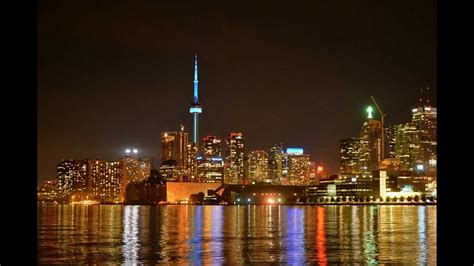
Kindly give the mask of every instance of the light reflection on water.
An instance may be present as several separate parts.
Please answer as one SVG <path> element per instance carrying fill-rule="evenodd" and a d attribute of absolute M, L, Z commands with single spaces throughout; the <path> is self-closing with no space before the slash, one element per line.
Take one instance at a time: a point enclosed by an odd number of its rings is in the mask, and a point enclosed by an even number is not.
<path fill-rule="evenodd" d="M 178 263 L 205 264 L 257 264 L 263 262 L 273 262 L 299 265 L 307 263 L 330 264 L 370 264 L 385 263 L 436 264 L 436 206 L 287 206 L 283 205 L 213 206 L 172 205 L 166 206 L 78 205 L 38 205 L 38 259 L 41 264 L 59 263 L 64 264 L 95 264 Z"/>

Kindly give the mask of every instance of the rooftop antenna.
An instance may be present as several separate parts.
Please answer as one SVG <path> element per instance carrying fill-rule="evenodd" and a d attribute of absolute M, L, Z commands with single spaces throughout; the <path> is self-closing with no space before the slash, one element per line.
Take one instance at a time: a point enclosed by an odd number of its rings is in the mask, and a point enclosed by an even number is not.
<path fill-rule="evenodd" d="M 420 104 L 422 104 L 423 90 L 423 88 L 421 88 L 421 94 L 419 100 Z"/>
<path fill-rule="evenodd" d="M 430 89 L 428 85 L 427 90 L 427 106 L 430 106 L 429 97 L 429 89 Z"/>

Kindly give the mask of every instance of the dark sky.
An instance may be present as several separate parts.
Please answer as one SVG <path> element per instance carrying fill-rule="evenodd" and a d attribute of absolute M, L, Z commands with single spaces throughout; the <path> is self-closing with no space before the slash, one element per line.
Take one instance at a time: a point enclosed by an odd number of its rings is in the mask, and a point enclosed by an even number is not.
<path fill-rule="evenodd" d="M 142 155 L 160 154 L 160 132 L 176 130 L 181 123 L 191 130 L 192 117 L 188 112 L 193 90 L 193 54 L 197 51 L 199 58 L 199 77 L 200 99 L 204 109 L 201 119 L 200 135 L 213 134 L 223 138 L 230 132 L 243 131 L 246 140 L 245 150 L 268 149 L 275 143 L 304 148 L 314 162 L 322 162 L 332 173 L 339 170 L 339 139 L 358 135 L 365 116 L 364 110 L 374 96 L 386 114 L 386 123 L 404 123 L 410 120 L 411 110 L 417 103 L 422 87 L 431 86 L 430 100 L 436 105 L 436 1 L 312 1 L 291 5 L 289 1 L 256 3 L 236 1 L 197 1 L 193 4 L 176 4 L 172 1 L 47 1 L 38 1 L 38 179 L 49 178 L 56 176 L 56 164 L 62 159 L 100 158 L 110 160 L 118 159 L 126 147 L 137 147 Z"/>

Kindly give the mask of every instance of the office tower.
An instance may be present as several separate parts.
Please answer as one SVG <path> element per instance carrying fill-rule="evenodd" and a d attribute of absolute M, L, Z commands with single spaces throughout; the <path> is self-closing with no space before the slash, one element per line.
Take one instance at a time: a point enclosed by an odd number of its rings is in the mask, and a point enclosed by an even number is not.
<path fill-rule="evenodd" d="M 349 139 L 344 139 L 340 141 L 340 174 L 341 178 L 345 179 L 349 179 L 353 177 L 357 177 L 366 170 L 365 158 L 361 158 L 362 147 L 365 143 L 359 138 L 347 138 Z"/>
<path fill-rule="evenodd" d="M 101 175 L 100 184 L 99 196 L 101 201 L 110 202 L 115 202 L 120 201 L 121 183 L 122 172 L 123 168 L 122 161 L 106 161 L 105 164 L 105 175 Z"/>
<path fill-rule="evenodd" d="M 280 184 L 283 177 L 283 167 L 285 163 L 284 152 L 282 148 L 282 144 L 278 144 L 270 148 L 268 155 L 269 178 L 273 184 Z"/>
<path fill-rule="evenodd" d="M 101 183 L 105 181 L 106 169 L 106 162 L 103 160 L 87 160 L 88 166 L 88 188 L 87 192 L 88 192 L 89 199 L 99 200 L 101 196 Z"/>
<path fill-rule="evenodd" d="M 178 166 L 176 161 L 171 159 L 172 160 L 168 160 L 162 163 L 159 168 L 159 173 L 165 181 L 179 181 Z"/>
<path fill-rule="evenodd" d="M 429 106 L 429 102 L 425 105 L 416 108 L 412 110 L 412 122 L 415 126 L 418 132 L 419 143 L 420 145 L 419 156 L 418 160 L 420 165 L 424 165 L 422 168 L 428 172 L 433 172 L 435 175 L 436 169 L 436 165 L 437 155 L 436 151 L 437 147 L 437 138 L 436 134 L 437 128 L 437 110 L 435 107 Z"/>
<path fill-rule="evenodd" d="M 187 167 L 188 169 L 187 161 L 188 163 L 187 153 L 188 137 L 188 133 L 184 131 L 184 126 L 180 124 L 180 130 L 171 132 L 163 132 L 161 135 L 161 164 L 167 161 L 172 160 L 176 161 L 176 169 L 180 175 L 188 175 Z"/>
<path fill-rule="evenodd" d="M 74 160 L 73 182 L 73 191 L 76 192 L 83 192 L 87 191 L 88 187 L 88 165 L 87 160 Z"/>
<path fill-rule="evenodd" d="M 144 157 L 139 159 L 139 170 L 140 172 L 139 181 L 142 181 L 146 179 L 150 176 L 151 166 L 151 158 L 149 157 Z"/>
<path fill-rule="evenodd" d="M 120 201 L 123 201 L 125 198 L 125 191 L 128 184 L 132 182 L 137 182 L 141 180 L 140 166 L 139 161 L 137 157 L 138 151 L 137 149 L 125 149 L 125 156 L 121 159 L 122 163 L 122 175 L 121 194 Z"/>
<path fill-rule="evenodd" d="M 382 160 L 382 126 L 380 121 L 370 118 L 368 118 L 364 123 L 361 131 L 360 138 L 367 141 L 367 143 L 363 143 L 362 152 L 363 156 L 369 154 L 368 163 L 368 171 L 365 172 L 369 175 L 370 171 L 379 169 L 380 163 Z"/>
<path fill-rule="evenodd" d="M 216 136 L 208 135 L 209 136 L 205 136 L 202 140 L 202 156 L 222 157 L 221 146 L 221 139 L 217 138 Z"/>
<path fill-rule="evenodd" d="M 263 182 L 270 183 L 270 179 L 268 177 L 268 153 L 262 150 L 255 150 L 257 151 L 253 151 L 249 152 L 248 157 L 248 178 L 251 180 L 255 182 L 261 183 Z"/>
<path fill-rule="evenodd" d="M 215 136 L 209 135 L 201 139 L 202 141 L 201 152 L 202 156 L 198 157 L 197 164 L 197 174 L 199 181 L 204 182 L 223 182 L 223 169 L 224 165 L 222 157 L 221 146 L 221 140 Z"/>
<path fill-rule="evenodd" d="M 401 125 L 390 125 L 385 128 L 385 154 L 386 152 L 385 158 L 395 158 L 396 156 L 396 150 L 395 150 L 397 135 Z"/>
<path fill-rule="evenodd" d="M 244 179 L 244 139 L 242 133 L 230 133 L 226 140 L 226 149 L 224 175 L 225 183 L 232 184 L 236 184 L 240 182 Z"/>
<path fill-rule="evenodd" d="M 410 171 L 415 170 L 417 164 L 422 162 L 419 160 L 420 148 L 420 143 L 418 131 L 416 125 L 413 123 L 407 123 L 403 125 L 400 125 L 397 135 L 395 151 L 396 151 L 396 156 L 400 161 L 400 170 L 408 170 Z"/>
<path fill-rule="evenodd" d="M 73 178 L 74 174 L 75 160 L 62 160 L 57 166 L 57 190 L 60 197 L 67 197 L 73 190 Z"/>
<path fill-rule="evenodd" d="M 287 148 L 286 152 L 288 160 L 288 185 L 309 185 L 309 178 L 310 166 L 309 155 L 305 154 L 304 153 L 303 149 L 299 148 Z"/>
<path fill-rule="evenodd" d="M 197 170 L 199 179 L 202 182 L 218 182 L 223 183 L 223 166 L 224 166 L 222 158 L 217 156 L 203 156 L 198 162 Z"/>
<path fill-rule="evenodd" d="M 191 103 L 189 111 L 193 114 L 194 127 L 193 128 L 193 142 L 196 146 L 196 149 L 198 153 L 197 155 L 199 156 L 199 124 L 198 117 L 201 112 L 202 114 L 202 107 L 199 102 L 198 91 L 198 66 L 197 55 L 195 55 L 194 62 L 194 93 L 193 102 Z"/>
<path fill-rule="evenodd" d="M 199 182 L 198 177 L 197 168 L 198 164 L 197 155 L 198 154 L 196 145 L 193 143 L 189 143 L 187 146 L 186 159 L 187 173 L 189 181 L 194 182 Z"/>

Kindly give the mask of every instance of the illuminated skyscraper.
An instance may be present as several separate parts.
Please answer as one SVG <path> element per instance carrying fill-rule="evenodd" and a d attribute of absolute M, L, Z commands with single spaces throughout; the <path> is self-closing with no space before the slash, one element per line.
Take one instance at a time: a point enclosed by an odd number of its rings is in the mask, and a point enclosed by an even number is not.
<path fill-rule="evenodd" d="M 222 156 L 221 147 L 221 139 L 217 138 L 216 136 L 208 135 L 202 139 L 202 157 L 207 156 L 220 157 Z"/>
<path fill-rule="evenodd" d="M 108 202 L 113 202 L 120 201 L 121 186 L 123 165 L 122 166 L 123 161 L 106 161 L 105 164 L 105 175 L 101 176 L 100 185 L 99 196 L 101 201 Z"/>
<path fill-rule="evenodd" d="M 412 110 L 412 122 L 415 126 L 417 130 L 420 143 L 419 160 L 425 170 L 436 172 L 436 164 L 437 156 L 436 152 L 437 146 L 437 138 L 436 134 L 437 128 L 437 110 L 435 107 L 427 106 L 422 106 L 416 108 Z"/>
<path fill-rule="evenodd" d="M 197 55 L 195 55 L 194 62 L 194 93 L 193 102 L 192 102 L 190 107 L 190 111 L 193 115 L 194 126 L 193 130 L 193 142 L 196 146 L 196 149 L 199 155 L 200 150 L 199 149 L 199 128 L 198 117 L 201 112 L 202 114 L 202 107 L 199 102 L 198 91 L 198 66 Z"/>
<path fill-rule="evenodd" d="M 398 132 L 400 129 L 401 125 L 390 125 L 385 128 L 385 154 L 386 152 L 385 158 L 395 158 L 396 156 L 396 151 L 395 149 L 397 136 Z"/>
<path fill-rule="evenodd" d="M 370 171 L 379 169 L 380 163 L 382 160 L 382 126 L 379 120 L 372 119 L 369 112 L 369 117 L 364 123 L 361 131 L 360 138 L 367 141 L 367 143 L 363 143 L 362 150 L 362 158 L 365 154 L 369 154 L 368 163 L 368 171 L 365 172 L 370 174 Z"/>
<path fill-rule="evenodd" d="M 280 184 L 283 177 L 283 166 L 286 164 L 285 159 L 284 152 L 282 146 L 282 144 L 279 144 L 275 145 L 269 150 L 268 157 L 269 178 L 273 184 Z"/>
<path fill-rule="evenodd" d="M 193 143 L 189 143 L 187 146 L 186 159 L 187 173 L 189 176 L 189 181 L 196 182 L 198 182 L 197 175 L 197 170 L 198 160 L 197 158 L 198 154 L 196 145 Z"/>
<path fill-rule="evenodd" d="M 106 162 L 103 160 L 87 160 L 88 166 L 88 193 L 89 199 L 99 200 L 101 195 L 101 185 L 103 181 L 105 184 L 106 167 Z"/>
<path fill-rule="evenodd" d="M 88 187 L 88 165 L 87 160 L 74 160 L 73 182 L 73 188 L 74 192 L 83 192 L 87 191 Z"/>
<path fill-rule="evenodd" d="M 122 174 L 121 195 L 120 199 L 122 202 L 125 198 L 125 194 L 126 186 L 131 182 L 136 182 L 141 181 L 142 175 L 140 171 L 140 164 L 137 155 L 139 150 L 135 149 L 126 149 L 125 156 L 121 159 L 122 163 Z"/>
<path fill-rule="evenodd" d="M 309 176 L 310 172 L 310 166 L 309 155 L 303 153 L 303 149 L 299 148 L 287 148 L 286 152 L 288 160 L 288 185 L 308 185 L 310 180 Z"/>
<path fill-rule="evenodd" d="M 73 181 L 75 164 L 75 160 L 62 160 L 57 166 L 57 189 L 59 196 L 63 197 L 67 197 L 73 190 Z"/>
<path fill-rule="evenodd" d="M 345 179 L 360 175 L 365 169 L 366 164 L 364 162 L 361 157 L 362 148 L 365 143 L 359 138 L 347 138 L 349 139 L 344 139 L 340 141 L 340 176 Z"/>
<path fill-rule="evenodd" d="M 197 168 L 198 176 L 201 182 L 223 182 L 223 161 L 221 157 L 215 156 L 204 156 L 202 157 L 198 157 L 198 164 Z"/>
<path fill-rule="evenodd" d="M 253 181 L 260 182 L 258 183 L 264 182 L 269 183 L 271 182 L 269 178 L 268 177 L 268 153 L 262 150 L 257 150 L 255 151 L 251 151 L 248 155 L 248 168 L 249 166 L 248 174 L 248 178 Z"/>
<path fill-rule="evenodd" d="M 224 175 L 225 183 L 230 184 L 236 184 L 240 182 L 244 179 L 244 139 L 242 133 L 230 133 L 226 140 L 226 153 L 224 171 Z"/>
<path fill-rule="evenodd" d="M 179 131 L 167 132 L 163 132 L 161 135 L 161 164 L 165 163 L 168 164 L 171 159 L 177 162 L 172 164 L 175 165 L 175 169 L 178 175 L 189 175 L 187 152 L 188 154 L 188 133 L 184 131 L 184 127 L 182 124 Z"/>
<path fill-rule="evenodd" d="M 221 140 L 215 136 L 209 135 L 201 139 L 202 141 L 201 152 L 202 156 L 198 157 L 197 164 L 197 174 L 199 181 L 204 182 L 223 182 L 223 171 L 224 163 L 222 158 L 221 145 Z"/>
<path fill-rule="evenodd" d="M 414 123 L 407 123 L 404 125 L 400 125 L 397 135 L 395 151 L 396 151 L 396 156 L 400 161 L 400 170 L 407 170 L 411 171 L 414 170 L 417 164 L 421 163 L 419 153 L 420 155 L 420 143 L 418 131 Z"/>

